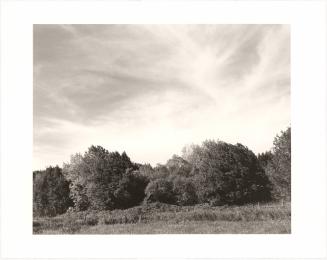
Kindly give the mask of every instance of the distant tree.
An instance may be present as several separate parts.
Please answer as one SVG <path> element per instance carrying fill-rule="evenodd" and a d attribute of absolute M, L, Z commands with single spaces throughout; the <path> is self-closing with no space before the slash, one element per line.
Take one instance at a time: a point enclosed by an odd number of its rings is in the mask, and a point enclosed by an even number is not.
<path fill-rule="evenodd" d="M 55 167 L 49 167 L 44 171 L 37 171 L 33 172 L 33 211 L 34 215 L 39 216 L 52 216 L 64 213 L 73 203 L 69 196 L 69 184 L 64 177 L 62 173 L 62 169 L 57 166 Z"/>
<path fill-rule="evenodd" d="M 269 178 L 273 185 L 273 195 L 274 199 L 278 200 L 283 199 L 290 200 L 291 196 L 291 128 L 289 127 L 274 138 L 274 145 L 272 150 L 273 154 L 272 160 L 267 164 L 266 172 Z"/>
<path fill-rule="evenodd" d="M 140 201 L 140 197 L 145 188 L 144 178 L 138 175 L 134 175 L 131 173 L 137 169 L 137 165 L 132 162 L 124 151 L 121 155 L 117 152 L 110 152 L 100 146 L 91 146 L 84 155 L 77 154 L 71 157 L 70 163 L 64 165 L 64 173 L 66 177 L 71 183 L 71 193 L 77 210 L 93 209 L 100 210 L 119 208 L 125 208 L 134 205 Z M 137 183 L 137 188 L 134 187 Z"/>

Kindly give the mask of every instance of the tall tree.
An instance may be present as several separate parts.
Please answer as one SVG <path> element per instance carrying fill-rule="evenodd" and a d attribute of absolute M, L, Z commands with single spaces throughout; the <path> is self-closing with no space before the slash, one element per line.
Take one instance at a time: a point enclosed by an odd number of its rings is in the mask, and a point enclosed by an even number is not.
<path fill-rule="evenodd" d="M 71 183 L 71 193 L 77 210 L 94 209 L 101 210 L 119 208 L 125 208 L 139 203 L 144 197 L 145 179 L 139 175 L 133 173 L 137 168 L 136 164 L 132 163 L 130 159 L 124 151 L 121 155 L 117 152 L 110 152 L 100 146 L 91 146 L 83 156 L 79 154 L 72 156 L 70 163 L 64 165 L 64 173 L 66 177 Z M 135 187 L 136 182 L 138 186 Z"/>
<path fill-rule="evenodd" d="M 268 163 L 266 171 L 273 185 L 273 194 L 274 198 L 278 200 L 282 199 L 291 200 L 291 129 L 289 126 L 285 131 L 281 131 L 281 133 L 274 138 L 274 145 L 272 150 L 273 154 L 272 160 Z"/>

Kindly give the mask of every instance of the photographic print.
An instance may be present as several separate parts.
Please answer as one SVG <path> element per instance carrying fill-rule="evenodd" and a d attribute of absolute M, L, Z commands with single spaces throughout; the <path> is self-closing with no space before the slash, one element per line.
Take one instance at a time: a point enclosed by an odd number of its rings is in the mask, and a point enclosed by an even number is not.
<path fill-rule="evenodd" d="M 290 77 L 290 26 L 286 24 L 123 24 L 75 24 L 34 24 L 33 31 L 33 234 L 264 234 L 291 234 L 291 144 Z"/>

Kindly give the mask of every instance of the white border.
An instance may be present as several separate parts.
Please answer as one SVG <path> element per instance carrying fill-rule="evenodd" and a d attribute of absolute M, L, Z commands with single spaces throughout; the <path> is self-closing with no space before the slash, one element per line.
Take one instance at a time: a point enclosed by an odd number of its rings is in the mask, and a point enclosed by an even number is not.
<path fill-rule="evenodd" d="M 246 258 L 250 257 L 289 258 L 321 258 L 326 256 L 326 129 L 326 5 L 324 1 L 259 2 L 243 1 L 216 2 L 212 1 L 168 2 L 107 2 L 97 1 L 63 2 L 5 1 L 1 7 L 1 92 L 1 253 L 3 257 L 26 258 L 66 258 L 70 257 L 87 258 L 120 257 L 145 258 L 162 257 L 194 258 L 231 257 Z M 277 23 L 291 25 L 292 122 L 292 235 L 112 235 L 108 236 L 94 235 L 58 235 L 32 236 L 32 173 L 32 25 L 46 23 L 72 23 L 95 24 L 107 23 L 158 24 L 164 23 L 177 24 L 193 23 L 211 24 Z"/>

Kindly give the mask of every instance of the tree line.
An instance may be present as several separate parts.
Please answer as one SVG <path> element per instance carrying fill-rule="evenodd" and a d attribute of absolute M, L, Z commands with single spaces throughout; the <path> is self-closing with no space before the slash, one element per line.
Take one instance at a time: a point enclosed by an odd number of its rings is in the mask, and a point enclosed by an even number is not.
<path fill-rule="evenodd" d="M 159 164 L 153 167 L 149 164 L 133 163 L 126 153 L 111 152 L 100 146 L 92 146 L 83 154 L 72 155 L 69 163 L 65 163 L 62 168 L 49 166 L 43 171 L 33 171 L 33 215 L 38 216 L 53 216 L 64 213 L 69 209 L 77 211 L 90 210 L 103 210 L 124 209 L 145 203 L 158 202 L 179 205 L 192 205 L 202 203 L 208 203 L 213 206 L 226 205 L 238 205 L 250 203 L 290 199 L 291 191 L 291 129 L 289 128 L 275 137 L 273 147 L 270 151 L 256 155 L 248 148 L 240 143 L 233 145 L 222 141 L 206 140 L 200 145 L 191 145 L 184 148 L 181 156 L 174 155 L 164 164 Z"/>

